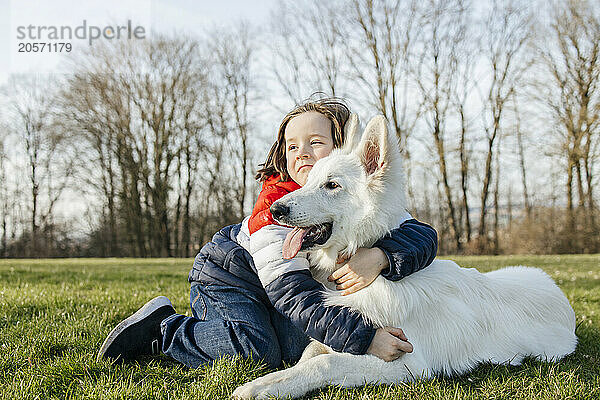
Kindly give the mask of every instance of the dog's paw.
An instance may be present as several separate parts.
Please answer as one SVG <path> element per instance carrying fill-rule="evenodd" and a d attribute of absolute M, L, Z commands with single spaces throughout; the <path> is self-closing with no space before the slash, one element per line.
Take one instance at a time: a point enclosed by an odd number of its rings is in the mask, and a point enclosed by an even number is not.
<path fill-rule="evenodd" d="M 243 385 L 236 388 L 233 392 L 231 396 L 232 399 L 237 400 L 243 400 L 252 399 L 256 397 L 256 391 L 251 382 L 248 383 Z"/>
<path fill-rule="evenodd" d="M 279 383 L 283 381 L 285 378 L 283 371 L 279 371 L 263 376 L 236 388 L 232 394 L 232 398 L 238 400 L 255 399 L 259 400 L 268 399 L 273 397 L 284 396 L 285 398 L 286 393 L 280 393 Z"/>
<path fill-rule="evenodd" d="M 276 395 L 272 393 L 267 388 L 252 381 L 236 388 L 232 394 L 232 399 L 239 400 L 247 400 L 251 399 L 264 400 Z"/>

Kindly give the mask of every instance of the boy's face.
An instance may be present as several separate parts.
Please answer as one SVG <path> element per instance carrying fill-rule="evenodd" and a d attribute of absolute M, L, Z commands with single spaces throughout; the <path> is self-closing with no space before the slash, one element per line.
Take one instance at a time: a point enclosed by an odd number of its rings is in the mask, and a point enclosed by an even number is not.
<path fill-rule="evenodd" d="M 301 186 L 305 184 L 309 173 L 316 161 L 329 155 L 333 148 L 333 140 L 331 132 L 331 123 L 329 119 L 322 114 L 315 112 L 305 112 L 293 118 L 288 122 L 285 131 L 286 154 L 287 168 L 288 173 L 293 180 Z"/>

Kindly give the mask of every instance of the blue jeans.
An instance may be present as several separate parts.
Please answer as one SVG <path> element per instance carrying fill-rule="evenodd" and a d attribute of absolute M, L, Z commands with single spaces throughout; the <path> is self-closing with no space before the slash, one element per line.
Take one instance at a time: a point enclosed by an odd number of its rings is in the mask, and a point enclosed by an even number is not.
<path fill-rule="evenodd" d="M 167 355 L 192 368 L 211 362 L 225 355 L 239 355 L 265 361 L 270 368 L 280 367 L 282 361 L 292 363 L 298 360 L 309 341 L 308 336 L 288 319 L 262 300 L 253 291 L 243 288 L 224 285 L 201 283 L 191 285 L 190 300 L 193 317 L 176 314 L 171 316 L 160 323 L 163 336 L 162 351 Z"/>

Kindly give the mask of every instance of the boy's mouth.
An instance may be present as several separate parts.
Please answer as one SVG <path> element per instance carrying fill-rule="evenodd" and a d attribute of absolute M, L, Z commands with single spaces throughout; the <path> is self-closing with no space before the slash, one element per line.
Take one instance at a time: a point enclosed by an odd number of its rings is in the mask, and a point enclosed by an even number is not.
<path fill-rule="evenodd" d="M 316 245 L 321 245 L 325 244 L 332 234 L 332 224 L 330 221 L 325 223 L 319 224 L 307 227 L 295 227 L 285 238 L 282 251 L 284 259 L 291 259 L 296 256 L 299 251 L 308 249 Z"/>
<path fill-rule="evenodd" d="M 306 167 L 312 168 L 313 166 L 314 165 L 307 164 L 305 165 L 303 165 L 298 168 L 298 172 L 301 172 L 299 171 Z"/>

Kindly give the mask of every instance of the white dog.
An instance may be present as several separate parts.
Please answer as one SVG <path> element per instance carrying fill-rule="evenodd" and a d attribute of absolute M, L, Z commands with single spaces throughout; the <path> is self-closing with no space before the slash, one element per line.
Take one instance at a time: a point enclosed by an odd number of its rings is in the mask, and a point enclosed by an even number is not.
<path fill-rule="evenodd" d="M 484 362 L 518 365 L 527 356 L 554 362 L 573 352 L 577 343 L 574 312 L 565 296 L 549 276 L 540 269 L 517 266 L 486 273 L 460 267 L 450 260 L 435 260 L 430 266 L 395 283 L 379 277 L 369 286 L 351 295 L 341 296 L 335 289 L 324 293 L 328 304 L 343 305 L 359 311 L 376 325 L 401 327 L 415 349 L 390 363 L 371 355 L 359 356 L 335 352 L 317 341 L 308 346 L 298 364 L 290 368 L 269 374 L 237 388 L 232 395 L 236 398 L 298 397 L 309 391 L 328 385 L 347 387 L 360 386 L 367 383 L 388 384 L 432 377 L 437 374 L 453 375 L 467 372 Z M 333 151 L 330 156 L 320 160 L 312 168 L 305 186 L 281 198 L 277 203 L 287 206 L 289 213 L 279 218 L 280 223 L 296 227 L 284 243 L 284 252 L 292 256 L 302 249 L 310 250 L 311 271 L 316 279 L 332 288 L 326 277 L 342 265 L 335 263 L 339 252 L 352 255 L 360 247 L 368 247 L 407 218 L 401 158 L 396 138 L 388 132 L 386 120 L 377 116 L 369 122 L 358 145 L 354 145 L 357 120 L 353 117 L 344 148 Z M 310 243 L 315 231 L 319 232 L 320 244 Z M 324 243 L 323 230 L 328 238 Z"/>

